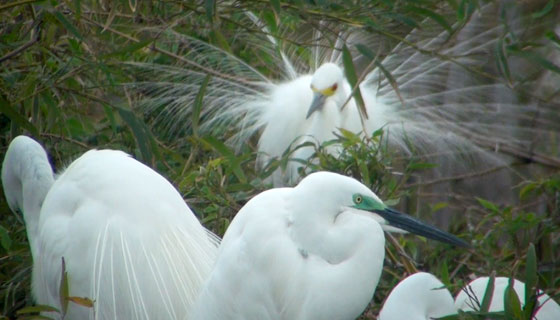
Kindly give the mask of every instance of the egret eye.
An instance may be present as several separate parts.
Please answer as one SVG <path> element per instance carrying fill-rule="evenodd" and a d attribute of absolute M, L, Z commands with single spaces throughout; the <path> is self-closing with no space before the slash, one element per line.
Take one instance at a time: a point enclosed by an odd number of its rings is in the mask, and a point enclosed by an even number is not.
<path fill-rule="evenodd" d="M 337 91 L 336 90 L 338 86 L 338 85 L 336 82 L 332 87 L 331 85 L 331 90 L 333 91 Z"/>
<path fill-rule="evenodd" d="M 362 196 L 358 195 L 356 195 L 355 194 L 354 199 L 355 204 L 360 204 L 363 200 Z"/>

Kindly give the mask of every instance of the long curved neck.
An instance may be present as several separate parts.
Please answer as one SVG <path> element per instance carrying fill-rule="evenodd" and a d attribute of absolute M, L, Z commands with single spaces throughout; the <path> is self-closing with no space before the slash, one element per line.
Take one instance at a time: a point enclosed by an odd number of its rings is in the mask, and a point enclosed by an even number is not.
<path fill-rule="evenodd" d="M 6 154 L 2 167 L 2 182 L 6 199 L 12 211 L 17 212 L 22 212 L 26 225 L 28 237 L 33 255 L 37 254 L 36 238 L 38 233 L 39 216 L 42 204 L 50 188 L 54 182 L 54 176 L 45 151 L 40 144 L 28 137 L 24 136 L 18 136 L 11 142 Z"/>

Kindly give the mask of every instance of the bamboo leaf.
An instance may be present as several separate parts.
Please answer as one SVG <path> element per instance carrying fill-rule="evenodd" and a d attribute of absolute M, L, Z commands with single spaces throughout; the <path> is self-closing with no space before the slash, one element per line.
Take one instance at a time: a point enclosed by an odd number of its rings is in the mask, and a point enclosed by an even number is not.
<path fill-rule="evenodd" d="M 83 41 L 83 38 L 79 31 L 67 20 L 61 12 L 57 11 L 56 10 L 53 14 L 56 19 L 60 21 L 65 28 L 77 38 L 81 41 Z"/>
<path fill-rule="evenodd" d="M 534 243 L 530 243 L 527 253 L 526 269 L 525 290 L 524 294 L 525 296 L 525 304 L 523 308 L 523 311 L 525 319 L 531 319 L 536 305 L 537 299 L 537 261 L 535 248 L 533 244 Z"/>
<path fill-rule="evenodd" d="M 423 16 L 425 16 L 433 20 L 444 28 L 450 33 L 452 32 L 452 28 L 443 16 L 435 12 L 421 7 L 413 6 L 408 6 L 407 8 L 412 11 Z"/>
<path fill-rule="evenodd" d="M 509 64 L 506 56 L 506 52 L 504 44 L 504 40 L 505 39 L 501 38 L 496 42 L 495 51 L 497 57 L 496 62 L 498 70 L 503 74 L 507 81 L 510 86 L 512 86 L 512 82 L 511 75 L 509 67 Z"/>
<path fill-rule="evenodd" d="M 30 122 L 26 118 L 19 114 L 16 110 L 12 108 L 6 100 L 5 101 L 1 95 L 0 98 L 0 112 L 7 116 L 9 118 L 15 123 L 19 126 L 27 130 L 34 136 L 39 136 L 39 132 L 37 128 Z"/>
<path fill-rule="evenodd" d="M 343 61 L 345 73 L 347 79 L 354 91 L 353 96 L 360 111 L 362 116 L 368 119 L 368 116 L 365 104 L 359 87 L 358 80 L 353 62 L 353 59 L 349 50 L 345 44 L 343 50 Z"/>
<path fill-rule="evenodd" d="M 280 14 L 281 7 L 280 2 L 279 0 L 270 0 L 272 7 L 276 14 Z"/>
<path fill-rule="evenodd" d="M 509 280 L 508 286 L 504 293 L 504 311 L 507 318 L 510 319 L 522 320 L 522 313 L 521 304 L 517 295 L 514 289 L 514 279 L 512 276 Z"/>
<path fill-rule="evenodd" d="M 68 300 L 66 299 L 69 295 L 69 287 L 68 278 L 66 270 L 64 257 L 62 257 L 61 262 L 61 280 L 59 290 L 59 294 L 60 304 L 62 309 L 61 311 L 62 315 L 65 315 L 67 311 L 68 305 Z"/>
<path fill-rule="evenodd" d="M 486 288 L 484 294 L 483 299 L 480 306 L 480 311 L 483 312 L 488 312 L 492 301 L 494 291 L 495 283 L 495 272 L 492 272 L 489 278 L 489 280 Z"/>
<path fill-rule="evenodd" d="M 196 137 L 198 134 L 198 127 L 200 119 L 200 115 L 203 103 L 203 101 L 206 91 L 206 89 L 211 78 L 211 74 L 208 74 L 205 78 L 200 86 L 198 93 L 194 102 L 193 110 L 192 115 L 192 120 L 191 118 L 192 124 L 193 133 Z"/>
<path fill-rule="evenodd" d="M 157 146 L 149 130 L 142 121 L 138 120 L 135 114 L 130 110 L 119 107 L 115 107 L 120 116 L 123 120 L 129 127 L 132 131 L 135 138 L 144 162 L 153 166 L 155 159 L 155 155 L 152 151 L 157 152 Z"/>

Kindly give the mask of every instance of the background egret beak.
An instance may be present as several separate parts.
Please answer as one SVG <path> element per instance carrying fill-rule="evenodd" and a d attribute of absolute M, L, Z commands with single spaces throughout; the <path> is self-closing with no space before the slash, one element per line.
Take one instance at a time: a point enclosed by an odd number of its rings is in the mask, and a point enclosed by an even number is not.
<path fill-rule="evenodd" d="M 311 115 L 311 114 L 317 110 L 320 110 L 323 106 L 327 97 L 319 92 L 315 92 L 314 95 L 313 100 L 307 114 L 306 119 L 308 119 Z"/>

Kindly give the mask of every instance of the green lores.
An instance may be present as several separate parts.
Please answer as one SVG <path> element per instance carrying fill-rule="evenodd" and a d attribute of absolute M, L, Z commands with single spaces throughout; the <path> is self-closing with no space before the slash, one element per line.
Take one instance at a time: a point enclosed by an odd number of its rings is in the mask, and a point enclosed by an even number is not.
<path fill-rule="evenodd" d="M 359 194 L 354 194 L 353 197 L 353 202 L 355 203 L 354 207 L 358 209 L 369 211 L 372 211 L 383 210 L 387 209 L 387 206 L 380 201 L 377 200 L 371 197 L 366 196 Z"/>
<path fill-rule="evenodd" d="M 470 247 L 469 244 L 453 235 L 438 229 L 421 221 L 416 219 L 409 215 L 390 208 L 388 207 L 380 201 L 368 196 L 360 194 L 354 194 L 353 196 L 354 208 L 371 212 L 383 218 L 385 223 L 381 223 L 381 225 L 388 225 L 392 227 L 419 235 L 435 240 L 451 244 L 462 247 Z"/>

